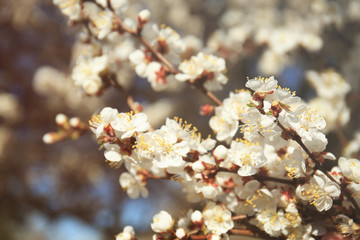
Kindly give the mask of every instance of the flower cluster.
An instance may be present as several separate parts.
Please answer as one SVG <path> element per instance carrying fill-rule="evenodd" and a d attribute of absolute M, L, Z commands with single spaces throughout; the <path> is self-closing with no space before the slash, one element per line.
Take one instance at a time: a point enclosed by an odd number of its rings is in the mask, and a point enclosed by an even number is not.
<path fill-rule="evenodd" d="M 330 234 L 336 227 L 341 234 L 355 238 L 359 236 L 358 228 L 360 180 L 359 172 L 360 160 L 340 157 L 338 166 L 329 171 L 324 161 L 337 159 L 334 155 L 326 151 L 328 141 L 324 132 L 335 127 L 327 127 L 326 119 L 333 125 L 339 118 L 323 116 L 316 109 L 314 101 L 307 104 L 288 89 L 280 87 L 274 77 L 248 79 L 245 85 L 248 89 L 237 90 L 222 101 L 215 98 L 210 91 L 219 90 L 227 83 L 225 59 L 204 53 L 185 55 L 191 41 L 182 37 L 170 27 L 149 24 L 151 15 L 149 10 L 139 11 L 136 25 L 131 18 L 121 18 L 128 2 L 123 0 L 96 1 L 72 1 L 66 2 L 54 1 L 71 20 L 83 20 L 86 31 L 81 38 L 92 43 L 92 50 L 80 55 L 71 74 L 76 86 L 81 86 L 87 95 L 100 95 L 106 87 L 113 86 L 119 90 L 125 92 L 117 77 L 123 75 L 116 71 L 128 59 L 139 77 L 146 78 L 154 90 L 164 90 L 171 80 L 189 83 L 207 95 L 217 106 L 207 105 L 201 109 L 205 116 L 214 113 L 208 124 L 215 134 L 216 141 L 210 137 L 203 139 L 194 126 L 179 118 L 169 119 L 157 130 L 151 127 L 146 114 L 129 104 L 132 111 L 120 114 L 117 109 L 106 107 L 90 120 L 90 128 L 104 151 L 104 156 L 111 166 L 119 167 L 124 163 L 125 167 L 119 179 L 120 185 L 130 198 L 147 197 L 149 193 L 146 184 L 149 179 L 167 179 L 180 182 L 187 199 L 192 202 L 201 202 L 206 206 L 201 210 L 189 210 L 187 215 L 177 220 L 164 210 L 154 216 L 151 228 L 156 233 L 152 239 L 192 239 L 194 235 L 201 239 L 228 239 L 230 234 L 249 233 L 247 228 L 258 227 L 259 235 L 252 232 L 252 236 L 275 237 L 290 239 L 313 239 Z M 268 63 L 277 58 L 283 64 L 286 60 L 287 54 L 300 46 L 310 51 L 318 51 L 323 43 L 316 33 L 297 34 L 288 27 L 273 29 L 262 28 L 258 31 L 232 26 L 230 16 L 222 20 L 229 26 L 228 32 L 214 35 L 231 36 L 230 43 L 244 44 L 251 33 L 258 44 L 266 44 L 269 49 L 262 54 L 263 62 Z M 331 70 L 320 74 L 310 70 L 307 74 L 308 80 L 314 85 L 319 97 L 331 101 L 334 107 L 333 115 L 342 114 L 342 123 L 346 122 L 347 114 L 342 105 L 350 88 L 340 75 Z M 115 237 L 119 239 L 134 239 L 135 235 L 131 226 Z M 209 46 L 227 51 L 214 41 L 209 41 Z M 136 38 L 142 43 L 142 47 L 137 47 L 129 38 Z M 56 122 L 68 122 L 59 116 Z M 314 214 L 319 212 L 318 219 L 314 218 Z M 342 91 L 338 91 L 336 86 L 341 86 Z"/>
<path fill-rule="evenodd" d="M 184 225 L 184 219 L 175 224 L 175 220 L 167 213 L 163 211 L 156 215 L 151 226 L 156 233 L 156 239 L 169 236 L 185 239 L 189 233 L 194 234 L 204 233 L 216 237 L 225 236 L 236 225 L 231 216 L 244 216 L 251 223 L 272 237 L 287 236 L 288 239 L 309 237 L 315 237 L 319 228 L 327 227 L 314 225 L 306 220 L 307 213 L 301 209 L 308 204 L 313 206 L 318 212 L 329 211 L 336 204 L 351 206 L 350 198 L 341 189 L 341 182 L 349 184 L 345 192 L 358 192 L 360 180 L 356 169 L 360 166 L 359 160 L 340 158 L 338 170 L 329 172 L 322 168 L 322 163 L 327 159 L 335 159 L 334 155 L 324 152 L 328 140 L 321 131 L 326 124 L 323 118 L 304 104 L 299 104 L 300 99 L 291 92 L 278 86 L 277 81 L 272 77 L 268 79 L 262 78 L 249 79 L 246 86 L 255 92 L 243 90 L 233 93 L 215 111 L 215 116 L 210 119 L 210 124 L 216 132 L 218 140 L 225 140 L 231 145 L 216 145 L 216 141 L 210 138 L 203 140 L 194 127 L 180 119 L 167 119 L 163 126 L 155 130 L 151 129 L 144 113 L 118 113 L 117 109 L 105 108 L 90 121 L 90 125 L 98 140 L 105 148 L 105 157 L 113 165 L 119 165 L 124 161 L 127 169 L 120 177 L 120 183 L 131 198 L 149 195 L 145 185 L 149 178 L 165 178 L 180 181 L 190 201 L 206 201 L 207 205 L 202 212 L 194 211 Z M 236 134 L 244 137 L 233 139 Z M 354 194 L 355 201 L 360 201 Z"/>

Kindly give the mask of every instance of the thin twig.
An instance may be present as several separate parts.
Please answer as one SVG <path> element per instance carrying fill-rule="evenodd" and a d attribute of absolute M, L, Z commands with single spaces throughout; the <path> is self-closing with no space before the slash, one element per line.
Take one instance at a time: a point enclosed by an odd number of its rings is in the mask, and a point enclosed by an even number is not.
<path fill-rule="evenodd" d="M 297 185 L 298 180 L 294 179 L 296 180 L 283 179 L 269 176 L 260 174 L 256 174 L 251 176 L 255 178 L 255 179 L 261 182 L 266 181 L 270 181 L 285 184 L 291 185 L 296 187 Z M 233 171 L 226 168 L 219 168 L 218 171 L 226 172 L 237 173 L 237 171 Z"/>
<path fill-rule="evenodd" d="M 277 182 L 279 183 L 291 185 L 295 187 L 297 186 L 297 181 L 295 180 L 284 179 L 268 176 L 266 175 L 256 174 L 252 176 L 257 180 L 262 182 L 263 181 L 268 181 Z"/>

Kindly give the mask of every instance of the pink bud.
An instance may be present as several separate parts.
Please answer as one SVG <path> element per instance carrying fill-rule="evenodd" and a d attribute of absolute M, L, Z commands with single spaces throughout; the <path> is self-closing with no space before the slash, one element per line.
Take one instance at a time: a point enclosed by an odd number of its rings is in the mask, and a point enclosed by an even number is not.
<path fill-rule="evenodd" d="M 213 113 L 214 109 L 215 109 L 214 106 L 207 104 L 206 104 L 202 106 L 200 110 L 200 114 L 203 116 L 207 116 Z"/>

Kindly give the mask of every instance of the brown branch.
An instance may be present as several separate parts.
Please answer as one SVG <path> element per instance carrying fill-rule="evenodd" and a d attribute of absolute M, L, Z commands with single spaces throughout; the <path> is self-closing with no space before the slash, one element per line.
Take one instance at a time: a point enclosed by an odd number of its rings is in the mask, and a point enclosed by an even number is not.
<path fill-rule="evenodd" d="M 247 236 L 252 237 L 256 237 L 256 234 L 251 231 L 247 229 L 238 229 L 234 228 L 230 230 L 229 229 L 229 234 L 234 235 Z"/>
<path fill-rule="evenodd" d="M 295 187 L 297 186 L 298 182 L 295 178 L 294 180 L 284 179 L 278 178 L 265 175 L 257 174 L 253 175 L 253 177 L 257 180 L 261 182 L 266 181 L 270 181 L 285 184 L 291 185 Z"/>
<path fill-rule="evenodd" d="M 295 180 L 284 179 L 273 177 L 265 175 L 260 174 L 256 174 L 248 177 L 253 177 L 257 180 L 261 182 L 266 181 L 270 181 L 285 184 L 291 185 L 295 187 L 297 186 L 298 180 L 294 179 Z M 237 173 L 237 171 L 235 170 L 230 170 L 226 168 L 220 168 L 218 169 L 220 173 L 220 171 L 233 173 Z"/>

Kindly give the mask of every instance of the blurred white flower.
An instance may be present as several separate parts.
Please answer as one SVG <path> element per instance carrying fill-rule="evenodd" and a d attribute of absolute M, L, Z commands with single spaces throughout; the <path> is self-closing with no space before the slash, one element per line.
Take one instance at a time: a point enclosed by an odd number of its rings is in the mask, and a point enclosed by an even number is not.
<path fill-rule="evenodd" d="M 113 23 L 113 13 L 109 10 L 99 12 L 90 14 L 89 16 L 92 23 L 89 26 L 90 29 L 100 40 L 103 39 L 111 32 Z"/>
<path fill-rule="evenodd" d="M 174 221 L 170 214 L 165 211 L 161 211 L 153 217 L 153 222 L 151 223 L 151 227 L 154 232 L 161 233 L 166 232 L 172 228 L 174 224 Z"/>
<path fill-rule="evenodd" d="M 80 0 L 53 0 L 54 5 L 57 5 L 60 9 L 62 13 L 63 14 L 67 16 L 71 20 L 79 20 L 81 15 L 81 11 Z"/>
<path fill-rule="evenodd" d="M 343 99 L 350 90 L 350 85 L 340 74 L 331 69 L 326 70 L 326 71 L 319 73 L 315 71 L 308 71 L 305 76 L 312 86 L 313 85 L 319 97 L 327 99 Z"/>
<path fill-rule="evenodd" d="M 91 58 L 80 57 L 77 61 L 76 65 L 73 70 L 72 74 L 72 78 L 74 79 L 76 86 L 81 86 L 86 94 L 93 95 L 97 94 L 101 90 L 103 86 L 102 80 L 100 75 L 107 70 L 108 66 L 108 58 L 105 54 L 103 56 Z"/>
<path fill-rule="evenodd" d="M 138 175 L 133 175 L 127 172 L 123 172 L 125 173 L 122 173 L 119 179 L 119 182 L 122 188 L 122 189 L 126 190 L 126 191 L 128 195 L 131 199 L 135 199 L 139 197 L 140 195 L 143 197 L 147 197 L 148 195 L 148 191 L 145 186 L 145 184 L 142 180 L 142 178 Z"/>
<path fill-rule="evenodd" d="M 120 233 L 115 236 L 115 240 L 134 240 L 135 238 L 135 232 L 132 226 L 125 226 L 123 230 L 124 231 Z"/>
<path fill-rule="evenodd" d="M 182 73 L 176 74 L 175 78 L 180 81 L 189 81 L 189 80 L 193 81 L 201 79 L 205 81 L 204 84 L 205 88 L 211 91 L 218 90 L 222 89 L 222 85 L 226 84 L 228 80 L 224 73 L 226 72 L 225 61 L 224 59 L 216 57 L 212 55 L 204 55 L 201 51 L 197 56 L 193 56 L 190 60 L 185 60 L 179 65 L 179 69 L 183 72 Z"/>

